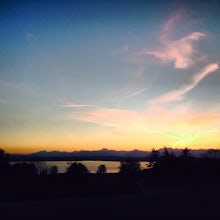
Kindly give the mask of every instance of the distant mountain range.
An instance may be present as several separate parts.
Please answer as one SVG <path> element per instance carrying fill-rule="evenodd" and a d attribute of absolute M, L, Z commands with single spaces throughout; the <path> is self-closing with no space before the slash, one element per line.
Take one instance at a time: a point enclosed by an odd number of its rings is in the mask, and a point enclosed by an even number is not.
<path fill-rule="evenodd" d="M 147 159 L 147 158 L 151 152 L 152 151 L 131 150 L 133 151 L 123 151 L 109 150 L 104 148 L 104 149 L 93 151 L 85 151 L 85 150 L 69 152 L 53 151 L 40 151 L 35 153 L 23 155 L 14 154 L 10 155 L 10 159 L 13 160 L 29 160 L 27 159 L 33 160 L 37 159 L 44 160 L 66 160 L 77 159 L 86 160 L 84 159 L 93 160 L 103 159 L 107 160 L 111 159 L 112 160 L 116 160 L 126 158 Z M 208 151 L 206 150 L 190 150 L 191 155 L 195 157 L 199 157 L 203 155 Z M 182 151 L 182 149 L 177 149 L 167 148 L 168 152 L 173 152 L 173 154 L 177 156 L 181 155 Z M 159 148 L 159 152 L 161 156 L 164 152 L 164 148 L 160 149 Z"/>

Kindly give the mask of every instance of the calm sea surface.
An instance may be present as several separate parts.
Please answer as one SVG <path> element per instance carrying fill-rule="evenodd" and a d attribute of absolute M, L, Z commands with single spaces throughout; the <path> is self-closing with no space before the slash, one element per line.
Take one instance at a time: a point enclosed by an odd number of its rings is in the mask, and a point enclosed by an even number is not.
<path fill-rule="evenodd" d="M 116 161 L 77 161 L 85 165 L 91 173 L 95 173 L 97 170 L 98 166 L 103 164 L 105 165 L 107 169 L 107 173 L 117 173 L 119 170 L 120 162 Z M 67 167 L 72 163 L 76 161 L 44 161 L 50 166 L 56 165 L 58 167 L 58 171 L 59 173 L 63 173 L 65 172 Z M 146 168 L 148 162 L 140 162 L 142 168 Z"/>

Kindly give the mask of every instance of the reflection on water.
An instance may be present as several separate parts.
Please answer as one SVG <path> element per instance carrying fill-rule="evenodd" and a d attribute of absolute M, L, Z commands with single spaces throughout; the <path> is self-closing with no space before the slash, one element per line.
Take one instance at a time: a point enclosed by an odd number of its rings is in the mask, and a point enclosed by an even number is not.
<path fill-rule="evenodd" d="M 105 165 L 107 169 L 107 173 L 117 173 L 119 170 L 120 162 L 116 161 L 77 161 L 83 163 L 89 170 L 91 173 L 95 173 L 97 170 L 98 166 L 102 165 L 100 164 L 105 164 Z M 44 161 L 50 166 L 56 165 L 58 168 L 58 172 L 60 173 L 64 173 L 69 165 L 70 164 L 76 161 Z M 146 168 L 148 162 L 140 162 L 142 168 Z"/>

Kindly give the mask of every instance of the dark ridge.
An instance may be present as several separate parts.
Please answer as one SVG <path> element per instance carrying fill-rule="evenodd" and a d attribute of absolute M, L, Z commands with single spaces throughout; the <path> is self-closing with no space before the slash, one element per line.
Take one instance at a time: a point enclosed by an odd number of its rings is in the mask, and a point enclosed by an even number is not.
<path fill-rule="evenodd" d="M 130 158 L 141 161 L 147 161 L 147 157 L 150 155 L 150 151 L 133 150 L 131 151 L 123 151 L 109 150 L 105 148 L 104 149 L 93 151 L 85 151 L 85 150 L 69 152 L 51 151 L 50 152 L 46 151 L 41 151 L 34 153 L 24 155 L 18 154 L 12 154 L 9 156 L 9 160 L 12 161 L 28 161 L 26 160 L 33 161 L 59 161 L 84 160 L 88 160 L 115 161 L 119 161 L 123 160 L 127 158 Z M 190 150 L 192 156 L 197 157 L 202 157 L 207 151 L 208 150 L 199 149 L 197 150 Z M 178 149 L 166 148 L 166 149 L 170 154 L 172 152 L 175 156 L 179 156 L 181 154 L 182 150 L 183 149 Z M 162 148 L 158 150 L 159 154 L 163 154 L 164 152 L 165 148 Z"/>

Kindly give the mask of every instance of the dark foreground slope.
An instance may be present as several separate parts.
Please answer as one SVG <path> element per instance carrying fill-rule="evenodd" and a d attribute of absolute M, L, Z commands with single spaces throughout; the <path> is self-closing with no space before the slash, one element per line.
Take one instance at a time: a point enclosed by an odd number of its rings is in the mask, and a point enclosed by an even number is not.
<path fill-rule="evenodd" d="M 168 154 L 159 159 L 155 153 L 149 169 L 141 170 L 139 162 L 130 160 L 121 162 L 120 172 L 116 174 L 106 174 L 102 168 L 97 174 L 90 174 L 84 165 L 80 163 L 74 163 L 69 166 L 65 174 L 59 174 L 53 171 L 48 173 L 38 169 L 43 163 L 32 164 L 28 163 L 19 163 L 11 165 L 4 160 L 0 167 L 0 187 L 1 191 L 0 196 L 0 219 L 6 220 L 11 219 L 21 220 L 30 219 L 108 219 L 136 219 L 194 219 L 220 219 L 220 213 L 219 209 L 220 201 L 220 160 L 207 158 L 192 158 L 188 153 L 187 149 L 181 157 L 174 157 Z"/>
<path fill-rule="evenodd" d="M 187 189 L 177 190 L 161 190 L 163 189 L 152 190 L 148 189 L 144 193 L 138 194 L 107 196 L 98 196 L 78 197 L 65 199 L 39 200 L 0 202 L 1 219 L 7 220 L 9 219 L 22 220 L 31 219 L 35 220 L 44 219 L 54 219 L 52 220 L 60 219 L 64 220 L 71 219 L 104 219 L 108 220 L 125 219 L 175 219 L 220 219 L 219 208 L 220 200 L 219 195 L 214 194 L 211 189 L 202 193 Z"/>

